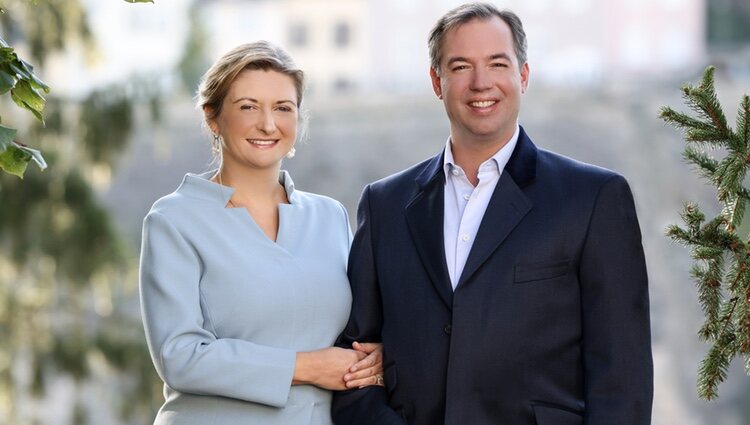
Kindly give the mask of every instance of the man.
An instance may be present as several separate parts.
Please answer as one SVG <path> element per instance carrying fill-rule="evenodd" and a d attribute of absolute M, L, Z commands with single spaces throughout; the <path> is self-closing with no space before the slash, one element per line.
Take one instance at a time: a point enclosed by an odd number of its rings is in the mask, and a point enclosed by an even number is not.
<path fill-rule="evenodd" d="M 517 122 L 521 97 L 529 85 L 525 35 L 518 16 L 486 4 L 468 4 L 450 11 L 438 21 L 429 38 L 433 90 L 443 102 L 450 122 L 450 138 L 442 154 L 365 187 L 359 207 L 358 226 L 348 263 L 354 301 L 350 320 L 339 342 L 345 346 L 355 341 L 384 342 L 385 388 L 369 387 L 335 395 L 333 413 L 336 424 L 649 425 L 653 390 L 647 276 L 632 195 L 624 178 L 610 171 L 572 160 L 536 147 Z"/>

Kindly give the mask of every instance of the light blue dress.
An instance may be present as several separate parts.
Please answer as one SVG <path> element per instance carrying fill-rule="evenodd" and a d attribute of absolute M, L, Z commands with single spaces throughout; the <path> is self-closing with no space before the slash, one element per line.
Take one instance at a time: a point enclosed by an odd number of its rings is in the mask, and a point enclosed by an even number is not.
<path fill-rule="evenodd" d="M 279 205 L 279 229 L 276 243 L 267 237 L 244 208 L 225 208 L 234 190 L 210 181 L 211 172 L 201 175 L 188 174 L 176 191 L 158 200 L 144 219 L 140 275 L 140 291 L 143 319 L 149 350 L 156 369 L 164 384 L 165 401 L 154 422 L 159 425 L 312 424 L 330 424 L 331 392 L 312 386 L 291 386 L 297 352 L 330 347 L 344 327 L 350 312 L 351 296 L 346 273 L 346 264 L 351 235 L 346 211 L 340 203 L 327 197 L 295 190 L 289 175 L 283 170 L 278 181 L 284 185 L 290 204 Z"/>

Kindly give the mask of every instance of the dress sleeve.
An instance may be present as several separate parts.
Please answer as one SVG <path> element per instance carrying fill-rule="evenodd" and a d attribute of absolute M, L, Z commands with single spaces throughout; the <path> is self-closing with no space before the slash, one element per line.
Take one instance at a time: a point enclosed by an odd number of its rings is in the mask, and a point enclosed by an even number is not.
<path fill-rule="evenodd" d="M 351 226 L 348 212 L 343 204 L 339 202 L 337 202 L 339 206 L 342 211 L 346 226 L 346 232 L 348 239 L 347 238 L 348 243 L 348 247 L 350 247 L 352 243 L 353 239 L 353 235 L 351 230 Z"/>
<path fill-rule="evenodd" d="M 204 319 L 201 307 L 199 283 L 201 272 L 200 256 L 196 250 L 162 214 L 152 211 L 144 220 L 140 266 L 140 291 L 142 314 L 149 350 L 157 372 L 166 385 L 179 392 L 228 397 L 279 407 L 286 404 L 292 381 L 296 359 L 296 351 L 259 345 L 239 339 L 219 338 L 204 327 Z"/>

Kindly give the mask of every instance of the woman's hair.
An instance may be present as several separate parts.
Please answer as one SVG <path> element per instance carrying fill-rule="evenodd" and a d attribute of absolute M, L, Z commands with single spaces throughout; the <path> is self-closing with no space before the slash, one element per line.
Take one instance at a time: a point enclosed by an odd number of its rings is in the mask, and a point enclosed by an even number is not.
<path fill-rule="evenodd" d="M 203 76 L 199 85 L 196 97 L 198 107 L 203 110 L 207 121 L 214 119 L 220 115 L 223 103 L 231 85 L 239 74 L 245 70 L 272 70 L 290 76 L 295 84 L 299 119 L 298 140 L 302 140 L 306 131 L 306 116 L 301 107 L 304 89 L 304 72 L 297 67 L 289 54 L 281 48 L 266 41 L 258 41 L 240 45 L 225 54 L 212 65 Z"/>

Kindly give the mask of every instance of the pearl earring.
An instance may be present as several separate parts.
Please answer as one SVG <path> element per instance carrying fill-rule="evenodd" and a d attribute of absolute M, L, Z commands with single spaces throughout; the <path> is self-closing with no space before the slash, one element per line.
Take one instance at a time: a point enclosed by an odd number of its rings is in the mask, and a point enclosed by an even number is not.
<path fill-rule="evenodd" d="M 296 153 L 296 149 L 293 147 L 292 147 L 285 156 L 286 156 L 286 158 L 290 159 L 294 157 Z"/>
<path fill-rule="evenodd" d="M 212 150 L 213 154 L 218 155 L 221 153 L 221 146 L 223 141 L 221 137 L 218 133 L 214 133 L 213 136 Z"/>

